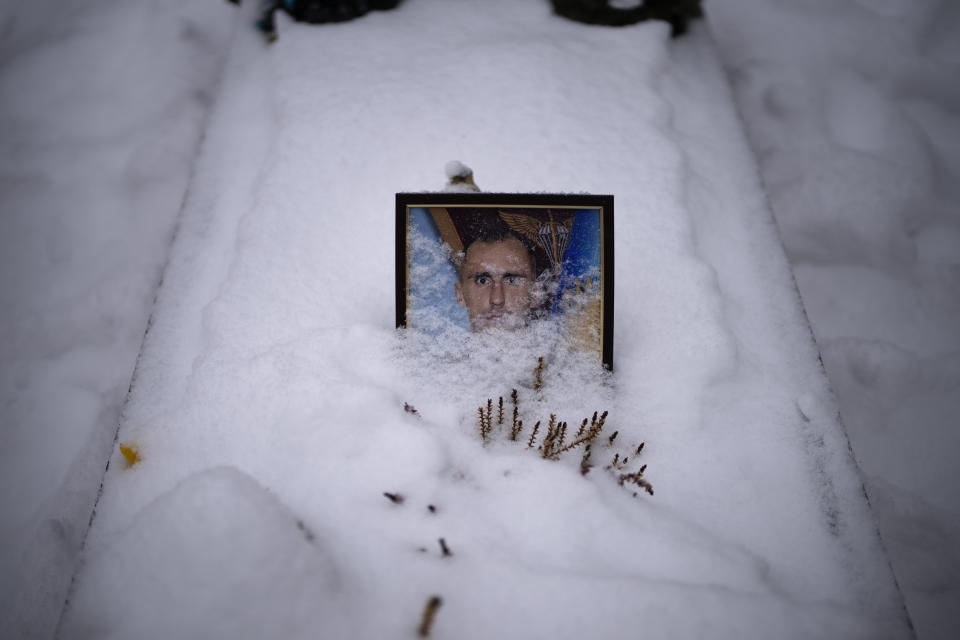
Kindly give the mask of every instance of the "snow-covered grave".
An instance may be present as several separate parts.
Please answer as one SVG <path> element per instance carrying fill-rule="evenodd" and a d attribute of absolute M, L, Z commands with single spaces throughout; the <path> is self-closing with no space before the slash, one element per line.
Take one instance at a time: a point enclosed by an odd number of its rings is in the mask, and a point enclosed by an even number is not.
<path fill-rule="evenodd" d="M 281 21 L 279 42 L 267 47 L 244 23 L 237 30 L 119 430 L 118 444 L 137 448 L 136 464 L 114 452 L 61 627 L 61 637 L 416 637 L 431 598 L 439 596 L 429 633 L 436 638 L 626 637 L 904 637 L 911 633 L 747 146 L 706 29 L 671 42 L 666 25 L 650 23 L 617 30 L 587 27 L 553 17 L 547 4 L 488 0 L 479 12 L 476 3 L 422 0 L 348 24 L 314 28 Z M 562 360 L 520 344 L 489 348 L 424 341 L 393 329 L 393 193 L 442 187 L 442 166 L 453 158 L 468 162 L 483 190 L 612 193 L 616 198 L 615 371 Z M 579 455 L 552 461 L 496 430 L 488 444 L 479 437 L 476 408 L 517 388 L 526 425 L 553 413 L 574 425 L 597 410 L 609 413 L 588 474 L 582 475 Z M 615 453 L 631 455 L 642 442 L 646 448 L 627 470 L 646 464 L 653 496 L 604 467 Z M 533 390 L 534 368 L 540 355 L 546 356 L 542 390 Z"/>

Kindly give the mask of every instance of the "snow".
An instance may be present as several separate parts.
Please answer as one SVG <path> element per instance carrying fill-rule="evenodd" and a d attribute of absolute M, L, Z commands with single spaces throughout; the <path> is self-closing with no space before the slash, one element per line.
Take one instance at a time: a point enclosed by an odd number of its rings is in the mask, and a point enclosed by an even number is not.
<path fill-rule="evenodd" d="M 359 637 L 387 637 L 413 625 L 424 602 L 436 592 L 445 602 L 437 632 L 472 637 L 619 635 L 644 620 L 667 635 L 691 635 L 709 627 L 720 636 L 742 635 L 744 627 L 797 634 L 895 635 L 905 630 L 897 596 L 838 425 L 828 409 L 805 423 L 795 408 L 798 391 L 831 404 L 759 187 L 724 81 L 705 37 L 671 53 L 665 25 L 644 25 L 621 31 L 591 30 L 551 17 L 537 5 L 502 4 L 480 20 L 467 5 L 423 3 L 333 29 L 282 24 L 282 39 L 267 51 L 252 32 L 238 37 L 229 59 L 124 416 L 118 438 L 139 447 L 144 460 L 129 469 L 115 455 L 86 547 L 93 575 L 125 575 L 117 550 L 134 523 L 153 516 L 158 499 L 184 478 L 218 465 L 235 468 L 268 488 L 332 550 L 347 593 L 364 594 L 348 621 Z M 425 353 L 420 337 L 399 338 L 383 305 L 392 292 L 392 194 L 418 181 L 428 162 L 435 181 L 443 164 L 427 155 L 470 157 L 492 189 L 561 190 L 569 185 L 619 194 L 617 327 L 645 326 L 639 339 L 625 332 L 614 377 L 549 343 L 549 337 L 494 333 L 463 341 L 440 340 Z M 549 461 L 496 433 L 485 448 L 477 428 L 477 408 L 516 389 L 526 427 L 553 414 L 572 424 L 606 409 L 624 447 L 597 446 L 597 468 L 584 478 L 577 458 Z M 759 256 L 766 278 L 748 281 L 761 267 L 707 263 L 687 182 L 722 161 L 729 192 L 698 181 L 725 220 L 742 209 L 737 240 L 773 249 Z M 95 618 L 107 634 L 123 635 L 122 622 L 87 603 L 101 588 L 81 570 L 63 634 L 79 634 Z M 644 440 L 651 443 L 632 471 L 649 458 L 657 501 L 635 496 L 602 467 L 616 453 L 627 456 Z M 474 55 L 469 64 L 436 51 L 488 39 L 502 37 L 494 56 Z M 550 614 L 559 602 L 606 602 L 605 614 L 573 610 L 561 620 Z M 739 316 L 724 310 L 726 286 L 745 292 L 751 313 Z M 215 616 L 191 623 L 203 636 L 231 635 Z M 283 610 L 277 603 L 242 600 L 266 622 Z M 599 70 L 585 76 L 582 53 L 603 44 Z M 337 52 L 350 62 L 342 69 L 303 64 Z M 628 100 L 595 100 L 621 94 L 625 73 L 639 79 Z M 634 162 L 600 163 L 604 156 L 641 159 L 651 170 L 639 175 Z M 543 390 L 532 388 L 533 367 L 545 355 Z M 330 189 L 346 173 L 366 189 Z M 383 492 L 407 495 L 406 508 L 396 509 Z M 439 537 L 454 550 L 451 559 L 435 555 Z M 140 574 L 156 576 L 162 563 L 146 563 Z M 505 29 L 497 16 L 506 10 L 517 22 Z M 645 104 L 646 118 L 630 118 L 635 103 Z M 769 311 L 755 310 L 759 289 Z M 710 115 L 686 105 L 711 104 Z M 715 465 L 708 475 L 688 471 Z M 176 571 L 161 584 L 177 585 Z M 760 363 L 740 354 L 753 349 Z M 582 118 L 588 103 L 596 118 Z"/>
<path fill-rule="evenodd" d="M 466 177 L 472 175 L 472 170 L 461 162 L 456 160 L 453 160 L 446 163 L 444 170 L 447 177 L 449 179 L 456 177 Z"/>
<path fill-rule="evenodd" d="M 6 2 L 0 12 L 4 34 L 0 50 L 0 129 L 0 168 L 3 210 L 0 238 L 0 333 L 3 337 L 0 401 L 3 428 L 0 461 L 0 575 L 0 620 L 5 638 L 31 633 L 44 638 L 52 635 L 88 522 L 166 256 L 222 53 L 227 13 L 182 2 L 165 6 L 150 2 L 75 4 Z"/>
<path fill-rule="evenodd" d="M 4 279 L 3 620 L 5 635 L 52 635 L 106 458 L 112 459 L 60 636 L 141 637 L 258 635 L 360 637 L 413 636 L 428 597 L 441 594 L 435 637 L 648 636 L 899 637 L 909 635 L 873 513 L 920 637 L 946 637 L 957 627 L 949 608 L 960 564 L 951 449 L 956 400 L 956 227 L 950 169 L 956 151 L 951 116 L 938 100 L 956 90 L 937 82 L 957 59 L 946 34 L 952 8 L 930 2 L 913 15 L 903 5 L 752 2 L 749 11 L 718 0 L 710 15 L 760 167 L 765 194 L 706 28 L 674 43 L 659 23 L 612 30 L 552 18 L 547 2 L 489 2 L 482 13 L 470 3 L 410 0 L 396 10 L 337 25 L 310 27 L 279 19 L 280 40 L 269 48 L 243 27 L 232 34 L 222 75 L 218 61 L 235 8 L 104 2 L 44 24 L 42 8 L 7 8 L 3 71 L 5 135 L 3 245 Z M 614 192 L 617 199 L 616 372 L 608 375 L 536 335 L 526 343 L 501 334 L 443 343 L 393 330 L 393 192 L 442 187 L 444 165 L 455 157 L 470 163 L 483 190 Z M 476 408 L 517 388 L 526 429 L 552 412 L 572 423 L 606 408 L 618 444 L 597 446 L 591 473 L 581 476 L 579 455 L 550 462 L 497 429 L 486 446 L 477 433 Z M 602 464 L 643 442 L 655 495 L 633 495 Z M 795 275 L 871 497 L 871 514 L 795 291 Z M 137 368 L 120 422 L 119 442 L 136 444 L 143 457 L 133 468 L 108 450 L 137 351 Z M 190 182 L 145 342 L 139 343 L 189 175 Z M 881 46 L 910 51 L 892 83 Z M 546 353 L 543 391 L 532 389 L 533 364 Z M 792 270 L 767 207 L 770 195 Z M 96 64 L 119 46 L 132 54 Z M 56 82 L 35 82 L 54 68 Z"/>
<path fill-rule="evenodd" d="M 314 534 L 257 481 L 232 468 L 214 468 L 188 477 L 158 499 L 115 544 L 110 563 L 93 563 L 84 573 L 92 586 L 76 599 L 73 611 L 91 611 L 70 633 L 80 637 L 190 637 L 214 619 L 222 637 L 306 637 L 318 618 L 332 637 L 350 637 L 342 614 L 343 594 L 335 564 Z M 263 606 L 236 608 L 237 601 L 271 605 L 279 611 L 265 615 Z M 273 596 L 279 591 L 292 597 L 281 600 Z"/>
<path fill-rule="evenodd" d="M 955 111 L 960 97 L 954 81 L 960 62 L 960 13 L 954 3 L 933 0 L 837 3 L 817 1 L 791 3 L 715 0 L 706 7 L 733 84 L 794 273 L 895 571 L 919 638 L 953 638 L 958 630 L 960 503 L 956 489 L 960 476 L 953 455 L 959 444 L 960 378 L 957 374 L 960 334 L 960 221 L 957 217 L 960 125 Z"/>

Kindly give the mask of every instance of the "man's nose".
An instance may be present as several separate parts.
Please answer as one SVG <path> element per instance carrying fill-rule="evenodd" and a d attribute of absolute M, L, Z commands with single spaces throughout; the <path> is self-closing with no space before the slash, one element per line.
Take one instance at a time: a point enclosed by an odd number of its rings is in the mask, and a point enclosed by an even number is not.
<path fill-rule="evenodd" d="M 491 305 L 500 306 L 504 304 L 504 290 L 502 281 L 494 280 L 491 295 Z"/>

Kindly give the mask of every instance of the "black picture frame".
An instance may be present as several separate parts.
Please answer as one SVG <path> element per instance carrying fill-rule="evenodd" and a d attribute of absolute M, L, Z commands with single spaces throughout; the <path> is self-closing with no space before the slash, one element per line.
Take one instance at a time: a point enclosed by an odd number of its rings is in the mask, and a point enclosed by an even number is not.
<path fill-rule="evenodd" d="M 599 304 L 593 304 L 599 314 L 595 326 L 599 329 L 598 354 L 604 367 L 613 369 L 614 270 L 614 197 L 609 195 L 522 193 L 438 192 L 396 193 L 396 327 L 407 327 L 411 309 L 411 261 L 412 257 L 411 240 L 413 229 L 431 225 L 452 255 L 464 255 L 470 242 L 470 229 L 487 224 L 477 220 L 493 220 L 495 224 L 509 224 L 510 229 L 530 238 L 525 243 L 538 249 L 558 281 L 576 276 L 578 295 L 580 278 L 571 272 L 569 254 L 590 256 L 577 262 L 577 267 L 589 263 L 591 275 L 589 282 L 594 296 L 599 296 Z M 531 219 L 542 225 L 538 239 Z M 557 235 L 564 235 L 563 249 L 558 249 Z M 524 223 L 520 218 L 516 211 L 529 214 Z M 593 279 L 599 275 L 599 286 Z"/>

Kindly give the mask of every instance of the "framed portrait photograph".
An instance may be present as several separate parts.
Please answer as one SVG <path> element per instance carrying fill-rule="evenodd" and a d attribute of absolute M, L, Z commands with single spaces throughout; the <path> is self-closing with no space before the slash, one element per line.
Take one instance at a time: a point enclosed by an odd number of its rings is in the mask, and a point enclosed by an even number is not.
<path fill-rule="evenodd" d="M 397 193 L 396 198 L 396 326 L 429 334 L 454 333 L 509 333 L 531 330 L 553 332 L 570 348 L 596 357 L 607 369 L 612 369 L 613 337 L 613 195 L 464 193 Z"/>

